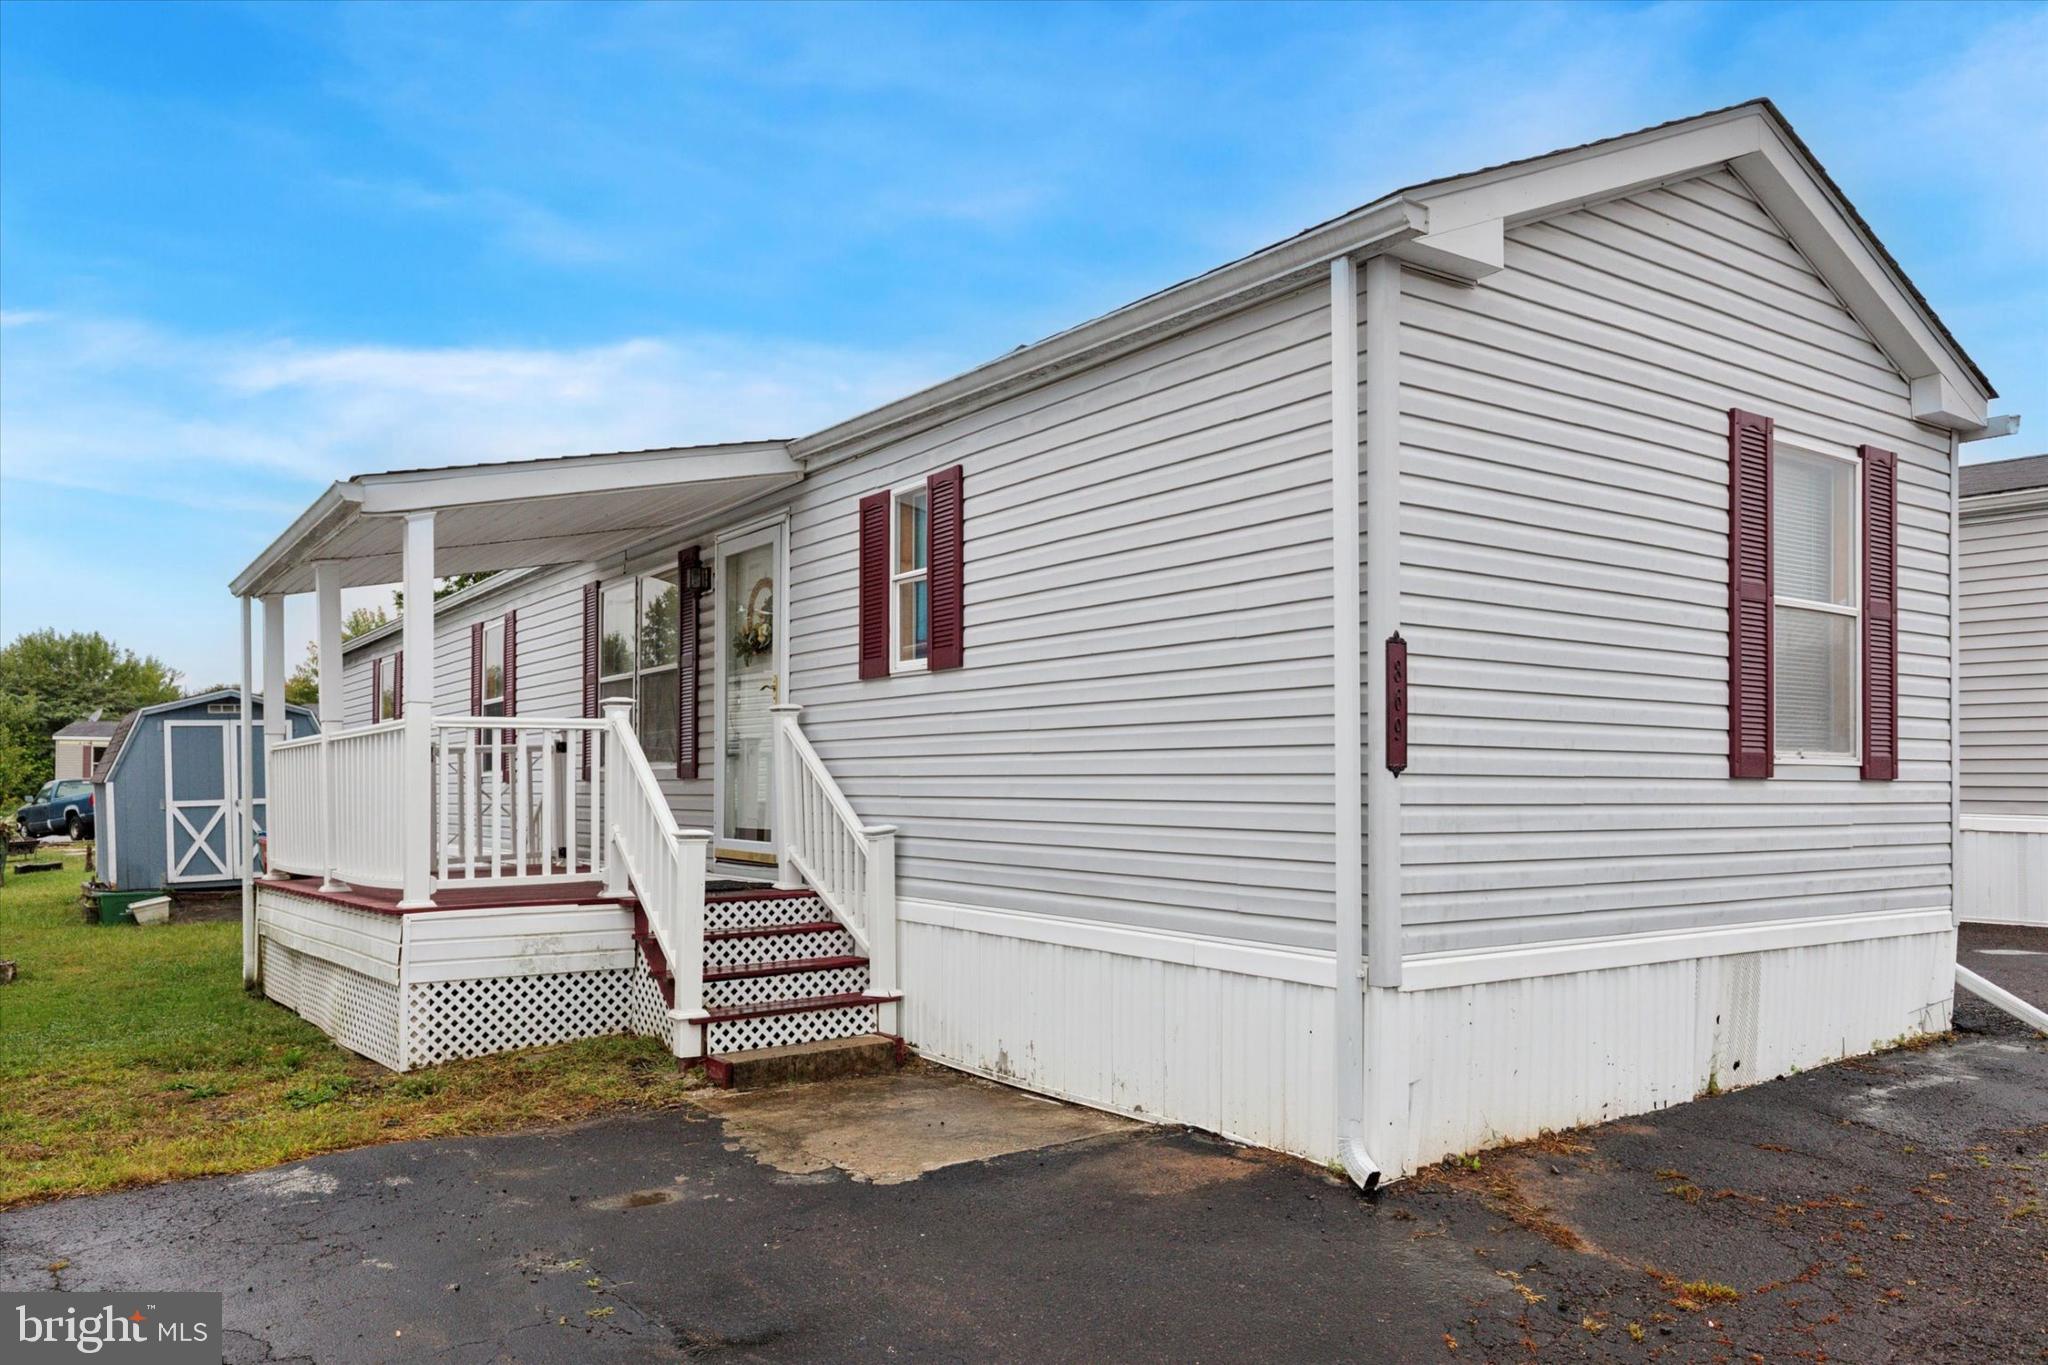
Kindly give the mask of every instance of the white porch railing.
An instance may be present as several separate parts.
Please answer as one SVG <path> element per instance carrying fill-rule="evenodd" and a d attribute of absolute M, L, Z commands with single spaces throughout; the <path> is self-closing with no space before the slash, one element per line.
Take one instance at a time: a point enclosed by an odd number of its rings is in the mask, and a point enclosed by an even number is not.
<path fill-rule="evenodd" d="M 604 772 L 612 756 L 604 720 L 520 717 L 433 718 L 433 870 L 440 886 L 520 885 L 589 880 L 604 876 Z M 582 777 L 582 746 L 592 739 L 591 774 Z"/>
<path fill-rule="evenodd" d="M 864 825 L 797 724 L 800 706 L 780 705 L 771 708 L 775 719 L 775 766 L 782 881 L 789 886 L 797 883 L 792 871 L 810 886 L 850 931 L 869 960 L 870 989 L 874 994 L 893 996 L 898 993 L 898 935 L 895 878 L 894 825 Z M 885 1006 L 884 1031 L 893 1032 L 893 1006 Z"/>
<path fill-rule="evenodd" d="M 673 974 L 674 996 L 671 1018 L 688 1024 L 704 1018 L 703 989 L 706 872 L 711 835 L 707 830 L 680 830 L 630 723 L 632 700 L 620 698 L 603 702 L 611 759 L 607 768 L 607 808 L 611 831 L 609 881 L 615 891 L 633 890 Z"/>
<path fill-rule="evenodd" d="M 356 730 L 325 733 L 277 744 L 266 767 L 267 865 L 270 870 L 371 885 L 396 885 L 402 874 L 400 805 L 394 798 L 403 776 L 403 725 L 395 721 Z"/>

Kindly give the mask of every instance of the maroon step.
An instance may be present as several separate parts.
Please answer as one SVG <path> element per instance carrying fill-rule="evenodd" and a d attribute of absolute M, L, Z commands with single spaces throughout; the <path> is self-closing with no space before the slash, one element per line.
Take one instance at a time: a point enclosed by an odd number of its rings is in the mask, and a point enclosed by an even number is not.
<path fill-rule="evenodd" d="M 868 957 L 855 955 L 836 955 L 821 957 L 784 959 L 718 968 L 707 968 L 702 977 L 707 983 L 795 974 L 803 972 L 863 966 L 869 962 Z"/>
<path fill-rule="evenodd" d="M 894 997 L 857 993 L 847 993 L 786 1000 L 758 1002 L 742 1005 L 709 1008 L 703 1021 L 706 1026 L 719 1022 L 807 1012 L 842 1007 L 893 1003 Z"/>
<path fill-rule="evenodd" d="M 741 891 L 707 893 L 706 900 L 708 904 L 784 899 L 800 899 L 817 897 L 817 891 L 806 888 L 784 888 L 764 887 L 757 889 Z"/>
<path fill-rule="evenodd" d="M 809 933 L 828 932 L 839 930 L 843 927 L 835 918 L 782 925 L 761 926 L 729 930 L 707 931 L 705 937 L 707 941 L 725 941 L 774 936 L 791 936 Z"/>

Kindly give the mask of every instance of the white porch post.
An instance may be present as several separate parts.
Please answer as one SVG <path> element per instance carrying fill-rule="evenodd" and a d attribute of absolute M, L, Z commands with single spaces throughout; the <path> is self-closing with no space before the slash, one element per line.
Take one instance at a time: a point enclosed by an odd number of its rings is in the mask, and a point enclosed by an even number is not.
<path fill-rule="evenodd" d="M 263 609 L 263 780 L 267 790 L 274 767 L 272 760 L 275 746 L 290 738 L 289 717 L 284 696 L 286 675 L 285 656 L 284 597 L 278 593 L 261 597 Z M 245 828 L 245 839 L 253 840 L 253 826 Z M 267 866 L 266 876 L 274 878 L 282 875 Z M 253 803 L 253 787 L 247 793 Z M 266 828 L 268 823 L 268 805 L 266 800 Z"/>
<path fill-rule="evenodd" d="M 241 644 L 240 714 L 242 742 L 239 746 L 238 824 L 241 856 L 243 971 L 244 987 L 256 985 L 260 978 L 260 957 L 254 895 L 253 822 L 253 681 L 252 612 L 248 596 L 239 597 Z"/>
<path fill-rule="evenodd" d="M 343 723 L 342 681 L 341 564 L 324 560 L 313 565 L 317 613 L 316 656 L 319 672 L 318 718 L 320 731 L 319 776 L 323 890 L 335 891 L 348 889 L 338 878 L 336 858 L 339 847 L 335 793 L 329 747 L 331 734 Z"/>
<path fill-rule="evenodd" d="M 403 684 L 403 769 L 400 795 L 402 890 L 399 909 L 432 906 L 432 848 L 434 645 L 435 513 L 425 510 L 405 515 L 403 541 L 403 589 L 405 596 L 402 635 L 405 662 Z"/>

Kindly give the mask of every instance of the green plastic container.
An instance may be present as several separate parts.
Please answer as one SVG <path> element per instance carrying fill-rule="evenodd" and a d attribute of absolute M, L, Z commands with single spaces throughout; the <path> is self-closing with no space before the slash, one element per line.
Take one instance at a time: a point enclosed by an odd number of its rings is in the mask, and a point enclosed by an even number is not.
<path fill-rule="evenodd" d="M 165 894 L 159 889 L 145 890 L 109 890 L 93 892 L 100 925 L 131 924 L 135 922 L 129 910 L 134 903 Z"/>

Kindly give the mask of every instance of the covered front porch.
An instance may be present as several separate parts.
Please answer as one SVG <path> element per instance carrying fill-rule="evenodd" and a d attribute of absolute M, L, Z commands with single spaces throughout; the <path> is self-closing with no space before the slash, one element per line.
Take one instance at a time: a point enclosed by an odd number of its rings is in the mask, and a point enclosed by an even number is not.
<path fill-rule="evenodd" d="M 436 584 L 453 575 L 604 563 L 718 531 L 736 517 L 754 515 L 803 474 L 781 445 L 768 443 L 366 475 L 335 485 L 232 584 L 242 609 L 245 695 L 257 666 L 252 609 L 262 607 L 261 668 L 267 715 L 285 691 L 284 600 L 297 592 L 314 596 L 322 733 L 300 741 L 265 731 L 269 795 L 262 875 L 243 879 L 244 978 L 378 1060 L 397 1067 L 594 1032 L 659 1030 L 679 1057 L 838 1034 L 820 1028 L 894 1031 L 896 945 L 893 830 L 861 823 L 800 731 L 800 707 L 778 699 L 762 716 L 763 767 L 771 771 L 758 885 L 728 884 L 714 868 L 713 831 L 679 824 L 634 724 L 634 696 L 599 696 L 588 668 L 580 714 L 509 714 L 511 708 L 449 707 L 435 675 L 451 651 L 449 632 L 436 632 Z M 342 590 L 397 582 L 404 596 L 394 703 L 351 718 L 343 708 Z M 596 655 L 601 628 L 586 593 L 583 651 Z M 679 575 L 680 593 L 700 595 L 711 585 L 709 571 Z M 755 900 L 776 912 L 764 918 L 743 908 Z M 560 1016 L 536 1035 L 535 1014 Z"/>

